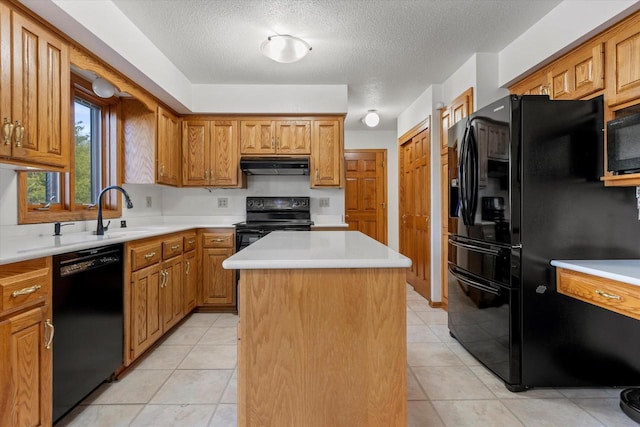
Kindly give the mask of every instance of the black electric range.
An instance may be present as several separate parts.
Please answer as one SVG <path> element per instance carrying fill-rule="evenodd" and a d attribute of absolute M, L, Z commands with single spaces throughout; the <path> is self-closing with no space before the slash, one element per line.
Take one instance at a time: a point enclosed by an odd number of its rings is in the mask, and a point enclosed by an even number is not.
<path fill-rule="evenodd" d="M 282 230 L 309 231 L 313 224 L 310 213 L 310 197 L 246 197 L 246 221 L 235 224 L 236 230 L 236 253 L 273 231 Z"/>

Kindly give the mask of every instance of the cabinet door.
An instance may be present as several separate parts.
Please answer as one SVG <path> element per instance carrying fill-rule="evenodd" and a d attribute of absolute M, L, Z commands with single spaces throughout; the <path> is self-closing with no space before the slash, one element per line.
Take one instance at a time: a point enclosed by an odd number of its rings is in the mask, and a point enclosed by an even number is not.
<path fill-rule="evenodd" d="M 242 155 L 249 154 L 275 154 L 275 141 L 274 139 L 272 121 L 268 120 L 262 120 L 248 121 L 244 120 L 240 122 L 240 151 Z"/>
<path fill-rule="evenodd" d="M 192 311 L 196 307 L 197 289 L 197 278 L 198 266 L 197 262 L 196 251 L 192 250 L 184 254 L 184 265 L 183 288 L 183 311 L 185 315 Z"/>
<path fill-rule="evenodd" d="M 509 88 L 510 92 L 519 95 L 549 95 L 552 100 L 553 98 L 550 89 L 550 78 L 548 70 L 544 69 L 535 73 L 523 81 Z"/>
<path fill-rule="evenodd" d="M 182 319 L 183 315 L 182 281 L 183 273 L 183 260 L 182 255 L 171 258 L 163 263 L 163 274 L 161 274 L 161 305 L 162 309 L 163 333 L 170 329 L 175 324 Z"/>
<path fill-rule="evenodd" d="M 582 98 L 604 88 L 604 77 L 603 46 L 601 42 L 594 45 L 587 45 L 571 53 L 561 60 L 555 63 L 551 67 L 549 73 L 551 84 L 551 93 L 550 95 L 552 99 L 566 99 L 573 100 Z"/>
<path fill-rule="evenodd" d="M 341 187 L 343 181 L 342 177 L 343 173 L 343 144 L 341 138 L 342 133 L 341 128 L 341 122 L 337 120 L 325 120 L 323 121 L 314 121 L 314 125 L 313 142 L 310 171 L 311 179 L 311 187 Z"/>
<path fill-rule="evenodd" d="M 607 58 L 607 71 L 608 105 L 615 105 L 640 98 L 640 15 L 637 15 L 616 32 L 612 36 L 607 42 L 606 50 Z"/>
<path fill-rule="evenodd" d="M 210 184 L 210 165 L 209 122 L 205 121 L 183 121 L 182 141 L 183 145 L 182 153 L 183 157 L 183 174 L 182 184 L 186 186 L 205 186 Z"/>
<path fill-rule="evenodd" d="M 205 248 L 203 251 L 202 265 L 203 277 L 202 283 L 203 287 L 203 303 L 206 305 L 220 305 L 231 306 L 235 305 L 235 279 L 234 270 L 227 270 L 222 268 L 222 262 L 233 254 L 233 249 L 211 248 Z"/>
<path fill-rule="evenodd" d="M 215 187 L 231 187 L 238 186 L 239 182 L 239 149 L 237 131 L 237 121 L 215 121 L 210 124 L 211 134 L 210 136 L 212 149 L 210 151 L 212 154 L 210 159 L 212 167 L 212 182 Z"/>
<path fill-rule="evenodd" d="M 159 184 L 164 184 L 177 186 L 179 178 L 180 140 L 180 134 L 179 119 L 175 116 L 159 106 L 158 108 L 157 123 L 157 169 L 156 182 Z"/>
<path fill-rule="evenodd" d="M 50 426 L 52 421 L 52 356 L 51 347 L 47 348 L 47 342 L 51 337 L 51 330 L 45 327 L 45 319 L 50 321 L 49 306 L 42 306 L 14 316 L 5 321 L 0 323 L 0 381 L 3 389 L 0 393 L 0 425 L 7 426 Z"/>
<path fill-rule="evenodd" d="M 11 49 L 10 41 L 11 43 L 10 9 L 5 5 L 0 3 L 0 126 L 6 122 L 12 123 L 11 102 L 11 57 L 10 53 Z M 5 157 L 10 157 L 11 153 L 11 144 L 5 144 L 5 138 L 9 138 L 2 129 L 0 144 L 0 156 Z"/>
<path fill-rule="evenodd" d="M 131 360 L 135 359 L 157 340 L 163 334 L 162 323 L 162 316 L 160 304 L 160 278 L 161 266 L 159 263 L 134 272 L 131 276 L 131 308 L 130 319 L 131 325 L 130 329 L 131 341 Z"/>
<path fill-rule="evenodd" d="M 311 138 L 311 122 L 307 120 L 300 120 L 296 121 L 275 121 L 276 147 L 277 154 L 310 154 Z"/>
<path fill-rule="evenodd" d="M 65 167 L 69 166 L 69 151 L 70 67 L 68 46 L 59 39 L 29 19 L 12 11 L 13 49 L 12 121 L 16 124 L 12 140 L 13 148 L 12 157 L 22 160 Z M 18 125 L 23 126 L 23 134 L 21 140 Z"/>

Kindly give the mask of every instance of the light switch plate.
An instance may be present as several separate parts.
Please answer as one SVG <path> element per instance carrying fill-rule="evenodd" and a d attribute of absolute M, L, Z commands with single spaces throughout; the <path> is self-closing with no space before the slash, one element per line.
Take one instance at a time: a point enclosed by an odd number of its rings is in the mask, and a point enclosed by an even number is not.
<path fill-rule="evenodd" d="M 319 201 L 319 207 L 323 208 L 324 207 L 330 207 L 330 199 L 328 198 L 320 198 Z"/>
<path fill-rule="evenodd" d="M 217 204 L 218 208 L 228 208 L 228 198 L 226 197 L 218 197 L 217 200 Z"/>

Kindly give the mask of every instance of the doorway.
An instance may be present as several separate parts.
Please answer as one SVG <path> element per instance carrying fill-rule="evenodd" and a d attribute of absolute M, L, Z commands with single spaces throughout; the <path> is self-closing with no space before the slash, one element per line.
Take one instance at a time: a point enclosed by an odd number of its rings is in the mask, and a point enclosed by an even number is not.
<path fill-rule="evenodd" d="M 384 244 L 387 244 L 387 187 L 386 156 L 388 152 L 384 149 L 344 150 L 346 183 L 345 188 L 345 221 L 348 225 L 348 229 L 362 232 Z"/>
<path fill-rule="evenodd" d="M 413 286 L 416 291 L 431 303 L 431 289 L 430 276 L 431 272 L 430 255 L 431 234 L 430 229 L 431 194 L 430 189 L 431 184 L 430 171 L 431 134 L 429 117 L 419 125 L 402 136 L 399 141 L 399 178 L 400 252 L 412 260 L 412 266 L 407 272 L 407 282 Z"/>

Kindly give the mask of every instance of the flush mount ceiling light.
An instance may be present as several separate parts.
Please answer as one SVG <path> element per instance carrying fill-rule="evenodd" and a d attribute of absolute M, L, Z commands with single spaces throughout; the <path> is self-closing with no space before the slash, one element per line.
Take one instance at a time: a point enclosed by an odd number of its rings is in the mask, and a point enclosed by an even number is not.
<path fill-rule="evenodd" d="M 301 39 L 290 35 L 274 35 L 267 38 L 261 45 L 261 52 L 267 57 L 277 62 L 284 63 L 292 63 L 300 60 L 307 55 L 308 52 L 312 50 L 311 46 L 308 43 Z"/>
<path fill-rule="evenodd" d="M 378 114 L 376 110 L 368 110 L 367 114 L 366 114 L 362 120 L 364 124 L 365 124 L 369 127 L 376 127 L 379 123 L 380 119 Z"/>
<path fill-rule="evenodd" d="M 115 93 L 115 87 L 110 82 L 100 77 L 98 77 L 93 80 L 92 85 L 92 89 L 96 95 L 102 98 L 111 98 Z"/>

